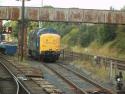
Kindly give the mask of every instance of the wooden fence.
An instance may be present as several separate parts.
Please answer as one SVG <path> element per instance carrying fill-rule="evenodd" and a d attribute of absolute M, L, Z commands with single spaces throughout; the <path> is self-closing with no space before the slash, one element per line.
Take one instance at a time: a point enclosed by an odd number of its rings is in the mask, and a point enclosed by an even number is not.
<path fill-rule="evenodd" d="M 82 60 L 90 60 L 90 61 L 95 63 L 99 65 L 102 64 L 104 64 L 106 67 L 112 64 L 114 68 L 115 67 L 116 67 L 121 70 L 125 70 L 125 61 L 123 60 L 121 60 L 117 58 L 113 58 L 105 56 L 94 55 L 92 54 L 82 53 L 74 52 L 70 50 L 63 49 L 61 52 L 61 60 L 66 61 Z"/>

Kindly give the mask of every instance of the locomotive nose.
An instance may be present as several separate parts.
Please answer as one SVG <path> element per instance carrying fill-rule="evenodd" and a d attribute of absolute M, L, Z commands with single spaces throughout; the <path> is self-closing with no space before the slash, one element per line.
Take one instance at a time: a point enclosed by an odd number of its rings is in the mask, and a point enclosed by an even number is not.
<path fill-rule="evenodd" d="M 52 49 L 49 49 L 49 51 L 52 51 Z"/>

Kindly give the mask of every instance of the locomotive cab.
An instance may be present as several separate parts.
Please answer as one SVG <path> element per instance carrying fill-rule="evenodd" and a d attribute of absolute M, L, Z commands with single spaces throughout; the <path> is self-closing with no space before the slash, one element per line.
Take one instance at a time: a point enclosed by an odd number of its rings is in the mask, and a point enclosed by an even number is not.
<path fill-rule="evenodd" d="M 47 28 L 49 29 L 44 28 L 42 29 L 38 29 L 34 31 L 29 36 L 29 54 L 34 57 L 37 58 L 47 61 L 54 61 L 58 60 L 60 53 L 60 35 L 53 29 Z"/>

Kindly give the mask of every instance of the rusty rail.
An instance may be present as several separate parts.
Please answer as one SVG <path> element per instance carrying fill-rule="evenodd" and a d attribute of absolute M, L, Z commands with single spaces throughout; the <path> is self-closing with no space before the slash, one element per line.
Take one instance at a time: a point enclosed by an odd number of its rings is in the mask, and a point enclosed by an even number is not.
<path fill-rule="evenodd" d="M 13 94 L 13 93 L 18 94 L 19 90 L 19 85 L 16 78 L 15 77 L 11 71 L 0 61 L 0 74 L 1 72 L 0 80 L 2 84 L 0 88 L 0 92 L 1 94 L 6 93 L 7 93 L 6 88 L 7 88 L 11 89 L 9 91 L 10 94 L 12 93 Z M 6 85 L 9 83 L 9 86 Z M 5 82 L 5 86 L 4 84 Z M 15 88 L 15 86 L 16 86 L 16 87 Z"/>
<path fill-rule="evenodd" d="M 1 65 L 3 65 L 10 74 L 11 74 L 15 81 L 17 86 L 17 89 L 16 94 L 19 94 L 23 92 L 23 94 L 31 94 L 29 90 L 23 85 L 15 74 L 10 68 L 9 66 L 12 64 L 8 64 L 8 62 L 4 59 L 1 57 L 0 58 Z"/>
<path fill-rule="evenodd" d="M 73 83 L 68 79 L 67 79 L 59 73 L 57 71 L 46 64 L 43 65 L 48 68 L 58 75 L 60 77 L 67 83 L 74 88 L 79 91 L 79 94 L 89 94 L 87 92 L 83 90 Z"/>
<path fill-rule="evenodd" d="M 94 92 L 96 90 L 99 92 L 103 92 L 104 94 L 116 94 L 114 92 L 112 93 L 112 91 L 107 89 L 107 88 L 104 87 L 95 82 L 80 74 L 75 71 L 65 67 L 63 65 L 57 64 L 44 64 L 44 66 L 51 70 L 61 78 L 67 83 L 78 91 L 78 94 L 88 94 L 90 92 Z M 79 79 L 80 77 L 79 81 L 83 81 L 81 82 L 85 84 L 90 84 L 90 88 L 94 88 L 92 89 L 87 89 L 87 87 L 83 86 L 83 88 L 79 85 L 81 84 L 77 84 L 80 82 L 77 82 L 76 83 L 70 79 L 73 79 L 75 77 L 76 79 L 76 75 Z M 75 76 L 71 76 L 72 74 L 72 72 Z M 78 79 L 76 80 L 77 81 L 78 81 Z"/>
<path fill-rule="evenodd" d="M 105 86 L 102 86 L 98 83 L 90 79 L 84 75 L 80 74 L 79 72 L 75 71 L 72 69 L 63 64 L 57 64 L 60 66 L 66 69 L 67 70 L 71 71 L 72 72 L 76 75 L 82 79 L 84 79 L 90 83 L 91 83 L 99 88 L 101 88 L 101 90 L 106 92 L 106 94 L 113 94 L 115 93 L 110 91 L 112 90 L 108 90 L 110 89 L 103 87 Z"/>

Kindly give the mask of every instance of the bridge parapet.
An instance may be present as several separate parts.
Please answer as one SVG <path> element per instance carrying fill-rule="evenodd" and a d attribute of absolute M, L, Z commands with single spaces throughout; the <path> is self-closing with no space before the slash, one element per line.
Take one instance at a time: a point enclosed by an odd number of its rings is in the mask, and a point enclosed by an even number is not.
<path fill-rule="evenodd" d="M 46 21 L 63 22 L 68 22 L 85 23 L 98 23 L 96 24 L 100 23 L 113 24 L 125 24 L 125 13 L 124 11 L 108 10 L 102 10 L 86 9 L 70 8 L 45 8 L 41 7 L 43 8 L 37 7 L 26 7 L 25 10 L 25 19 L 35 21 Z M 0 9 L 0 20 L 21 20 L 21 9 L 22 9 L 21 7 L 11 6 L 12 7 L 8 6 L 1 6 Z"/>

